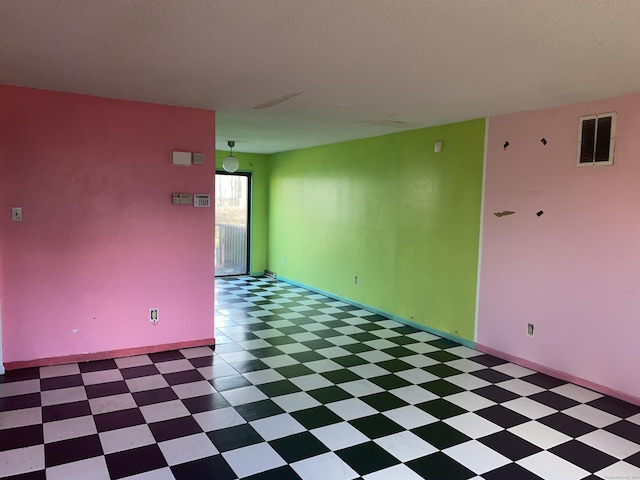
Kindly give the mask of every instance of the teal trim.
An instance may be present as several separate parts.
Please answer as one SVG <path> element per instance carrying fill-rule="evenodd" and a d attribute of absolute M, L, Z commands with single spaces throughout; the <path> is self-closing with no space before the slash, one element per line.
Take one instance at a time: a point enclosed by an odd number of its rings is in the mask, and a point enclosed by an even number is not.
<path fill-rule="evenodd" d="M 352 300 L 299 282 L 278 276 L 276 279 L 326 296 L 361 308 L 391 319 L 403 324 L 438 336 L 461 344 L 472 349 L 476 349 L 475 342 L 458 337 L 449 333 L 438 330 L 395 315 L 376 308 Z"/>
<path fill-rule="evenodd" d="M 255 277 L 262 277 L 264 276 L 264 272 L 263 271 L 261 272 L 254 272 L 250 273 L 250 276 Z"/>

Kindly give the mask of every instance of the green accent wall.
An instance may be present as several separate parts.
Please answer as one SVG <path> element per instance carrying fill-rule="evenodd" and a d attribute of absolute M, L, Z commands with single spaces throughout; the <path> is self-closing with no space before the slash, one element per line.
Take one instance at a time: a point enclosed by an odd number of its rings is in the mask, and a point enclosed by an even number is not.
<path fill-rule="evenodd" d="M 263 273 L 266 268 L 267 262 L 268 219 L 269 197 L 269 155 L 234 152 L 234 156 L 240 161 L 239 172 L 252 172 L 252 189 L 250 255 L 250 274 Z M 216 170 L 222 170 L 222 160 L 229 155 L 229 151 L 216 151 Z"/>
<path fill-rule="evenodd" d="M 269 155 L 268 261 L 266 266 L 281 277 L 353 300 L 416 323 L 473 341 L 474 331 L 484 145 L 485 119 L 470 121 Z M 442 140 L 442 152 L 434 153 L 435 140 Z"/>

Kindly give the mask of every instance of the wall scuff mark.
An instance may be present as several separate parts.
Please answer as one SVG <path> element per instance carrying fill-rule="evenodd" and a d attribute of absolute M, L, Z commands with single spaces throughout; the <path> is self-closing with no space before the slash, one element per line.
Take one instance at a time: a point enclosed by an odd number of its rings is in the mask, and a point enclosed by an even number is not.
<path fill-rule="evenodd" d="M 505 216 L 512 215 L 516 212 L 512 211 L 503 211 L 501 212 L 496 212 L 493 214 L 497 217 L 500 217 Z"/>
<path fill-rule="evenodd" d="M 544 212 L 541 210 L 536 213 L 536 214 L 538 217 L 542 216 Z"/>

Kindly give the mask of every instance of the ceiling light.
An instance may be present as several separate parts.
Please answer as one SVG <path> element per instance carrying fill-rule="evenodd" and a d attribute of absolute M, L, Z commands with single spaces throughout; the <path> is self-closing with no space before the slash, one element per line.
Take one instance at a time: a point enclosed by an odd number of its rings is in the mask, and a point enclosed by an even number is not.
<path fill-rule="evenodd" d="M 232 150 L 235 145 L 235 141 L 227 141 L 230 150 L 229 156 L 225 157 L 222 164 L 224 170 L 230 173 L 233 173 L 237 171 L 239 167 L 239 162 L 237 158 L 233 154 Z"/>

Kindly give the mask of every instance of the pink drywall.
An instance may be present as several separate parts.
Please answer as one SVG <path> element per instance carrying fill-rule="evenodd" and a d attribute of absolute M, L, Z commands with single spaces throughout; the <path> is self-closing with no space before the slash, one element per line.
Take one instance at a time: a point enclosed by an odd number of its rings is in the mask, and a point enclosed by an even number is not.
<path fill-rule="evenodd" d="M 639 399 L 640 383 L 638 379 L 640 323 L 640 187 L 640 94 L 538 111 L 495 117 L 489 119 L 477 334 L 476 343 Z M 579 116 L 617 111 L 614 166 L 576 167 L 578 122 Z M 535 337 L 526 337 L 527 323 L 535 323 Z M 513 215 L 498 218 L 493 213 L 514 210 Z M 546 146 L 539 141 L 544 137 L 548 142 Z"/>
<path fill-rule="evenodd" d="M 215 164 L 214 133 L 214 112 L 4 86 L 0 86 L 0 189 L 0 257 L 2 261 L 2 322 L 4 363 L 192 341 L 213 338 L 214 209 L 171 205 L 171 192 L 213 193 Z M 178 167 L 169 165 L 171 150 L 204 152 L 205 166 Z M 24 222 L 10 222 L 11 206 L 22 206 Z M 149 308 L 159 308 L 159 322 L 155 326 L 149 322 Z"/>

